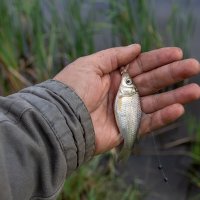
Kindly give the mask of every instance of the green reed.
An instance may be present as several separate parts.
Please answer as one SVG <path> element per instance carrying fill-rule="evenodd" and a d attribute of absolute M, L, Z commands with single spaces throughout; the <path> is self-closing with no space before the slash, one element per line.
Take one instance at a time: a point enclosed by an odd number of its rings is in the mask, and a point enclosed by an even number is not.
<path fill-rule="evenodd" d="M 21 88 L 50 78 L 68 63 L 78 57 L 94 52 L 94 39 L 95 25 L 93 21 L 94 17 L 90 18 L 95 14 L 90 7 L 87 15 L 83 16 L 82 9 L 83 4 L 81 0 L 67 1 L 62 1 L 62 6 L 57 6 L 56 1 L 51 2 L 47 1 L 33 0 L 35 1 L 13 0 L 9 1 L 1 0 L 0 13 L 0 40 L 1 44 L 0 49 L 0 62 L 2 75 L 0 76 L 1 86 L 1 90 L 5 94 L 9 93 L 9 91 L 15 91 Z M 64 9 L 60 12 L 61 7 Z"/>
<path fill-rule="evenodd" d="M 190 114 L 187 118 L 188 131 L 192 139 L 191 146 L 191 150 L 189 154 L 192 159 L 192 164 L 190 168 L 188 173 L 189 177 L 191 180 L 191 182 L 199 188 L 200 188 L 200 174 L 199 170 L 200 166 L 200 128 L 199 119 L 191 115 Z"/>
<path fill-rule="evenodd" d="M 123 45 L 134 43 L 141 43 L 143 51 L 146 51 L 153 48 L 157 48 L 163 46 L 162 39 L 158 30 L 156 26 L 155 19 L 153 15 L 152 10 L 148 2 L 144 0 L 140 0 L 132 1 L 128 0 L 122 1 L 109 0 L 110 10 L 110 14 L 109 14 L 112 24 L 112 28 L 113 44 L 119 43 Z"/>
<path fill-rule="evenodd" d="M 101 156 L 97 156 L 93 161 L 82 167 L 68 178 L 65 184 L 62 192 L 58 199 L 59 200 L 66 200 L 64 199 L 73 200 L 101 200 L 103 199 L 108 200 L 112 199 L 119 200 L 141 200 L 144 195 L 140 193 L 135 184 L 131 186 L 127 186 L 121 177 L 116 175 L 113 170 L 111 160 L 107 160 Z"/>
<path fill-rule="evenodd" d="M 60 0 L 59 6 L 57 1 L 39 0 L 0 0 L 0 94 L 8 94 L 22 88 L 50 78 L 54 75 L 67 64 L 77 58 L 92 53 L 98 48 L 95 42 L 95 36 L 101 32 L 106 31 L 105 38 L 110 33 L 112 46 L 125 45 L 133 43 L 141 43 L 143 51 L 164 46 L 165 42 L 164 37 L 157 25 L 157 20 L 154 15 L 154 9 L 146 0 L 137 0 L 133 1 L 129 0 L 120 1 L 110 0 L 101 2 L 105 3 L 105 9 L 97 10 L 96 3 L 101 0 L 92 0 L 87 3 L 82 0 Z M 101 168 L 98 159 L 87 165 L 82 167 L 67 180 L 65 184 L 64 189 L 59 198 L 60 200 L 69 199 L 116 199 L 133 200 L 142 198 L 139 191 L 135 186 L 128 187 L 121 179 L 114 176 L 112 170 L 108 167 Z M 187 14 L 183 16 L 182 11 L 174 8 L 168 21 L 166 32 L 171 45 L 177 45 L 181 47 L 186 51 L 188 47 L 193 28 L 193 18 Z M 111 47 L 106 42 L 104 48 Z M 200 152 L 196 146 L 194 152 Z M 87 12 L 83 12 L 84 8 Z"/>

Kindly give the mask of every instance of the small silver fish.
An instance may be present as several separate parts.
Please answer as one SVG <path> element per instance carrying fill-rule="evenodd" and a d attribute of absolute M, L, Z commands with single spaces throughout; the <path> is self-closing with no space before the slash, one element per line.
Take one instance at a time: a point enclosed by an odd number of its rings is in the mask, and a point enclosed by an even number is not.
<path fill-rule="evenodd" d="M 122 73 L 122 78 L 117 95 L 116 96 L 114 108 L 115 116 L 117 124 L 118 127 L 121 135 L 124 141 L 122 145 L 120 146 L 118 150 L 119 154 L 117 159 L 120 160 L 127 160 L 130 155 L 134 144 L 137 138 L 137 133 L 140 125 L 141 117 L 142 113 L 140 104 L 140 100 L 137 88 L 136 87 L 133 83 L 131 78 L 128 73 L 125 69 Z"/>

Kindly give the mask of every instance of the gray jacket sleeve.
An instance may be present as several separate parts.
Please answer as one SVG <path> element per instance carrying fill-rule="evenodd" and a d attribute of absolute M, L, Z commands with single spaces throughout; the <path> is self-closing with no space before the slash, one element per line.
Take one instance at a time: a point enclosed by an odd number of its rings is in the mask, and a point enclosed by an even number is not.
<path fill-rule="evenodd" d="M 65 178 L 70 175 L 73 171 L 83 163 L 89 160 L 93 155 L 95 147 L 94 142 L 94 131 L 90 116 L 85 106 L 80 98 L 76 95 L 74 91 L 58 81 L 50 80 L 42 83 L 25 89 L 7 97 L 0 97 L 0 200 L 25 200 L 29 199 L 34 200 L 51 200 L 56 198 L 62 188 Z"/>

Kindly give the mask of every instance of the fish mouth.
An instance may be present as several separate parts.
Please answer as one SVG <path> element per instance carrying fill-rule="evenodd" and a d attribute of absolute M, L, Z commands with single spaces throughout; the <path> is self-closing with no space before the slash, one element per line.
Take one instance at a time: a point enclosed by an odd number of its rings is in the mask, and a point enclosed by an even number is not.
<path fill-rule="evenodd" d="M 128 65 L 121 67 L 120 70 L 121 75 L 125 74 L 123 73 L 128 73 L 129 63 Z"/>

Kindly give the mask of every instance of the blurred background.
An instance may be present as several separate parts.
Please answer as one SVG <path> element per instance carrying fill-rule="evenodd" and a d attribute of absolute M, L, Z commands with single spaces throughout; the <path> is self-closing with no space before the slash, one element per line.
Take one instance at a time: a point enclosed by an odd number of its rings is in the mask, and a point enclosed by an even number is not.
<path fill-rule="evenodd" d="M 0 95 L 8 95 L 23 88 L 53 77 L 61 69 L 76 58 L 110 47 L 135 43 L 142 43 L 142 52 L 165 46 L 177 46 L 183 49 L 185 58 L 189 57 L 200 58 L 200 47 L 199 43 L 200 27 L 200 0 L 194 0 L 117 0 L 58 0 L 54 1 L 42 0 L 0 0 Z M 117 165 L 114 161 L 111 153 L 96 157 L 90 162 L 83 166 L 68 178 L 58 200 L 136 200 L 200 200 L 200 102 L 198 101 L 185 107 L 187 111 L 184 117 L 171 125 L 155 132 L 156 148 L 151 134 L 137 143 L 132 155 L 126 164 Z M 158 170 L 157 151 L 169 181 L 164 182 L 162 173 Z M 200 83 L 200 75 L 192 79 L 170 86 L 164 90 L 170 90 L 191 81 Z"/>

